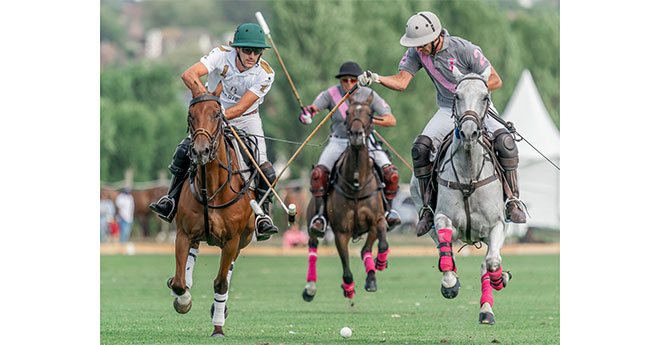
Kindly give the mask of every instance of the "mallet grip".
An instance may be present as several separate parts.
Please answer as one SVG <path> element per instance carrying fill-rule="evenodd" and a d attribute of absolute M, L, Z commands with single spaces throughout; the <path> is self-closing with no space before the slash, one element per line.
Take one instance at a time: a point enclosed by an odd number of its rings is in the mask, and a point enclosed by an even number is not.
<path fill-rule="evenodd" d="M 259 24 L 262 28 L 264 31 L 265 35 L 270 36 L 270 31 L 268 26 L 261 12 L 259 11 L 258 10 L 255 14 L 256 17 Z"/>

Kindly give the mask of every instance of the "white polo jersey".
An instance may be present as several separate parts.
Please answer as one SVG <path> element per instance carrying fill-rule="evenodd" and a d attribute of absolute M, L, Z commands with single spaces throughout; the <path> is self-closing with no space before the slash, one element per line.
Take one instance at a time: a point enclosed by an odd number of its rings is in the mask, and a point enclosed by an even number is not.
<path fill-rule="evenodd" d="M 255 111 L 263 101 L 264 97 L 270 89 L 274 80 L 274 71 L 262 57 L 253 67 L 241 73 L 236 66 L 236 50 L 228 46 L 219 46 L 210 51 L 208 55 L 203 56 L 200 61 L 208 69 L 208 91 L 213 92 L 217 87 L 220 82 L 222 82 L 223 88 L 220 98 L 222 104 L 225 109 L 235 106 L 248 89 L 260 98 L 245 111 L 245 114 Z"/>

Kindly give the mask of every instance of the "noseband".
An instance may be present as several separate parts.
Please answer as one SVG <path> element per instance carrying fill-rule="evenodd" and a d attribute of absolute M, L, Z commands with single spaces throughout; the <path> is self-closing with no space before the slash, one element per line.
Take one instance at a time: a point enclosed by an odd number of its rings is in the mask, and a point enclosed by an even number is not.
<path fill-rule="evenodd" d="M 213 152 L 217 150 L 216 146 L 218 137 L 222 130 L 222 126 L 225 119 L 224 115 L 222 111 L 222 106 L 219 98 L 209 93 L 206 93 L 202 95 L 192 99 L 189 105 L 188 118 L 188 131 L 192 133 L 192 141 L 194 142 L 198 135 L 202 135 L 208 138 L 211 143 L 211 147 Z M 206 101 L 215 101 L 220 105 L 221 109 L 218 113 L 215 114 L 215 118 L 221 118 L 217 125 L 215 130 L 213 134 L 204 128 L 199 128 L 195 129 L 192 124 L 193 118 L 190 111 L 190 107 L 194 104 Z"/>

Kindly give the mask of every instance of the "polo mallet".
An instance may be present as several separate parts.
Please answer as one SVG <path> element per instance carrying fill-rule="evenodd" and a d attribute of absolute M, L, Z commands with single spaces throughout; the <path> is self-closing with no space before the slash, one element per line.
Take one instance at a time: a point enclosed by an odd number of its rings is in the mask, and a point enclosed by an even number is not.
<path fill-rule="evenodd" d="M 312 132 L 289 160 L 286 165 L 282 170 L 273 183 L 273 186 L 278 182 L 280 178 L 293 161 L 301 151 L 302 149 L 316 133 L 320 128 L 330 117 L 348 97 L 352 95 L 358 88 L 358 83 L 352 88 L 351 88 L 335 106 L 324 118 L 317 126 Z M 263 202 L 268 194 L 272 188 L 264 195 L 264 196 L 259 203 L 259 205 Z"/>
<path fill-rule="evenodd" d="M 373 131 L 386 145 L 390 150 L 392 150 L 397 157 L 413 172 L 415 171 L 413 169 L 401 156 L 385 139 L 374 129 Z"/>
<path fill-rule="evenodd" d="M 264 32 L 269 39 L 272 46 L 276 54 L 286 76 L 290 84 L 296 98 L 303 113 L 305 113 L 304 106 L 299 95 L 298 94 L 296 89 L 285 66 L 281 57 L 271 36 L 269 28 L 261 12 L 257 11 L 255 15 L 258 21 Z"/>
<path fill-rule="evenodd" d="M 280 203 L 282 208 L 287 212 L 288 216 L 288 225 L 291 226 L 295 222 L 296 210 L 296 205 L 292 203 L 287 207 L 282 200 L 268 180 L 265 175 L 259 167 L 259 166 L 246 146 L 235 131 L 232 125 L 227 121 L 226 122 L 228 127 L 240 145 L 247 154 L 249 158 L 254 165 L 256 169 L 269 187 L 269 189 L 260 203 L 257 204 L 256 200 L 251 199 L 249 203 L 251 207 L 256 215 L 264 215 L 263 211 L 260 206 L 265 198 L 271 190 L 276 197 Z"/>

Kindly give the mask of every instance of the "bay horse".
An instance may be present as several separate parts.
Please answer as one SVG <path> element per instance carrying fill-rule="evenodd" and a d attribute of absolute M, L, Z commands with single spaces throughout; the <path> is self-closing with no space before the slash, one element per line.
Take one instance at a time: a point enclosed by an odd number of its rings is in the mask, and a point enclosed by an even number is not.
<path fill-rule="evenodd" d="M 342 263 L 343 271 L 343 282 L 341 286 L 345 297 L 351 301 L 355 294 L 353 276 L 350 270 L 348 246 L 349 241 L 367 233 L 367 239 L 361 251 L 366 273 L 365 290 L 372 293 L 377 290 L 375 271 L 387 268 L 387 259 L 389 248 L 386 238 L 387 226 L 384 214 L 383 199 L 383 188 L 377 180 L 373 160 L 369 156 L 367 141 L 373 127 L 372 110 L 370 106 L 373 97 L 373 93 L 365 102 L 354 101 L 351 97 L 345 120 L 349 138 L 347 147 L 338 160 L 331 178 L 325 209 L 326 216 L 335 236 L 335 244 Z M 318 237 L 310 231 L 308 246 L 308 269 L 307 282 L 302 296 L 305 301 L 312 301 L 316 293 L 316 268 Z M 312 198 L 307 209 L 307 224 L 311 222 L 315 208 L 315 198 Z M 375 264 L 372 255 L 372 246 L 378 238 L 378 256 Z"/>
<path fill-rule="evenodd" d="M 228 143 L 224 134 L 225 120 L 219 97 L 220 87 L 215 92 L 199 95 L 191 99 L 188 116 L 188 128 L 193 137 L 188 155 L 191 160 L 190 183 L 184 183 L 175 220 L 177 230 L 175 244 L 176 269 L 174 277 L 170 278 L 167 285 L 173 291 L 175 311 L 186 314 L 191 308 L 191 296 L 189 290 L 192 285 L 192 272 L 200 241 L 205 241 L 210 245 L 219 246 L 222 250 L 219 270 L 213 284 L 214 292 L 214 301 L 211 309 L 212 321 L 214 326 L 213 337 L 224 337 L 223 328 L 227 311 L 228 288 L 234 264 L 242 248 L 246 247 L 251 240 L 255 228 L 254 215 L 249 203 L 254 194 L 248 187 L 249 182 L 244 181 L 239 173 L 237 154 Z"/>
<path fill-rule="evenodd" d="M 433 173 L 437 175 L 438 189 L 434 220 L 434 230 L 429 233 L 437 245 L 440 256 L 438 266 L 443 275 L 441 290 L 443 296 L 450 299 L 457 296 L 460 286 L 452 249 L 452 241 L 459 240 L 467 244 L 478 245 L 482 242 L 488 245 L 488 251 L 481 265 L 481 289 L 479 324 L 494 324 L 492 289 L 500 290 L 506 286 L 511 278 L 510 272 L 502 272 L 500 251 L 504 242 L 506 229 L 502 183 L 502 176 L 496 166 L 497 159 L 490 143 L 489 133 L 485 131 L 484 122 L 490 103 L 490 99 L 486 82 L 490 74 L 489 68 L 481 75 L 474 73 L 464 75 L 454 66 L 453 73 L 457 83 L 453 106 L 454 130 L 450 135 L 452 141 L 444 157 L 437 156 Z M 413 176 L 411 182 L 411 194 L 417 207 L 423 206 L 419 190 L 418 180 Z"/>

